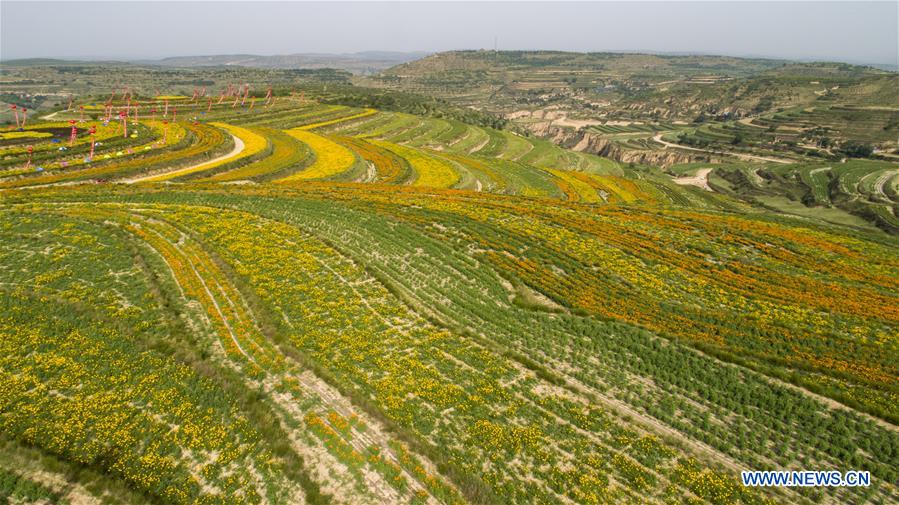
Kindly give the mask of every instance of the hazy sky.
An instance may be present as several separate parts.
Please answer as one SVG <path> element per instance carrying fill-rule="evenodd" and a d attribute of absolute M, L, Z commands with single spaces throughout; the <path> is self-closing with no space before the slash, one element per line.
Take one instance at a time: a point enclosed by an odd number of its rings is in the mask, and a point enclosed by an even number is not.
<path fill-rule="evenodd" d="M 641 50 L 659 52 L 684 52 L 807 59 L 817 59 L 897 65 L 899 2 L 728 2 L 493 2 L 360 2 L 85 2 L 77 1 L 55 2 L 1 0 L 0 9 L 0 59 L 32 57 L 89 58 L 155 58 L 169 56 L 236 53 L 279 54 L 302 52 L 340 53 L 373 50 L 410 51 L 492 48 L 497 37 L 499 49 L 546 49 L 584 51 Z"/>

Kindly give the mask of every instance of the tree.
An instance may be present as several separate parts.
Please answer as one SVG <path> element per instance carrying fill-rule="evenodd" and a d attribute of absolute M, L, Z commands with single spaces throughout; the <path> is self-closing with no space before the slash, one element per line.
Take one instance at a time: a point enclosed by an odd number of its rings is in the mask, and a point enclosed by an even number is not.
<path fill-rule="evenodd" d="M 872 145 L 858 142 L 848 142 L 841 147 L 840 151 L 847 156 L 853 158 L 863 158 L 871 156 L 874 150 Z"/>

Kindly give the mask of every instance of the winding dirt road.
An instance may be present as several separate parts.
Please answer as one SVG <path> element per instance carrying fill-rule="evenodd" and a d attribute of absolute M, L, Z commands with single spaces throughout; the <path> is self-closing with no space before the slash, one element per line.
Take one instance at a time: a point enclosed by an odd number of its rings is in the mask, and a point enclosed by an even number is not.
<path fill-rule="evenodd" d="M 692 147 L 666 141 L 662 139 L 663 133 L 659 133 L 653 137 L 653 140 L 661 144 L 666 148 L 673 148 L 720 155 L 733 156 L 743 160 L 749 160 L 764 161 L 785 164 L 793 163 L 792 161 L 779 158 L 766 157 L 734 152 L 717 151 Z"/>
<path fill-rule="evenodd" d="M 130 184 L 147 181 L 162 176 L 177 176 L 177 174 L 186 173 L 199 169 L 207 165 L 211 165 L 228 159 L 236 156 L 244 150 L 245 146 L 243 140 L 232 134 L 234 143 L 234 147 L 231 152 L 213 159 L 197 164 L 183 168 L 168 172 L 157 173 L 136 178 L 122 180 L 121 182 Z"/>

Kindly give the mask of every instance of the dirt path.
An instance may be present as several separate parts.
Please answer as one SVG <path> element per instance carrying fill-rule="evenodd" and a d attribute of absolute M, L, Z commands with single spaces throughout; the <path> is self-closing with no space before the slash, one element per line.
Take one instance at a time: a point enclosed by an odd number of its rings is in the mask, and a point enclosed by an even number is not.
<path fill-rule="evenodd" d="M 377 174 L 374 164 L 369 161 L 366 161 L 366 173 L 356 181 L 363 183 L 370 183 L 375 181 Z"/>
<path fill-rule="evenodd" d="M 467 139 L 471 134 L 472 130 L 471 128 L 467 128 L 465 132 L 462 136 L 458 137 L 451 142 L 446 145 L 448 146 L 453 146 L 465 139 Z"/>
<path fill-rule="evenodd" d="M 889 180 L 893 177 L 899 174 L 899 168 L 894 170 L 888 170 L 883 174 L 875 181 L 874 186 L 875 193 L 884 199 L 890 201 L 890 199 L 885 192 L 884 187 Z"/>
<path fill-rule="evenodd" d="M 193 261 L 187 253 L 178 244 L 169 240 L 163 235 L 153 228 L 149 228 L 151 232 L 155 234 L 165 241 L 169 243 L 171 247 L 181 255 L 190 268 L 195 278 L 203 288 L 205 292 L 220 320 L 227 330 L 232 341 L 240 353 L 252 363 L 257 364 L 256 360 L 248 353 L 244 349 L 241 345 L 228 319 L 224 314 L 213 293 L 205 279 L 197 269 Z M 220 286 L 218 286 L 218 292 L 227 299 Z M 182 234 L 181 239 L 186 239 L 186 235 Z M 229 298 L 228 302 L 234 304 Z"/>
<path fill-rule="evenodd" d="M 476 153 L 477 152 L 484 148 L 489 142 L 490 141 L 490 137 L 488 136 L 485 140 L 478 145 L 468 150 L 468 154 Z"/>
<path fill-rule="evenodd" d="M 712 172 L 713 168 L 703 168 L 698 170 L 694 176 L 678 177 L 673 179 L 673 182 L 680 185 L 691 185 L 699 187 L 707 191 L 713 191 L 708 182 L 708 175 Z"/>
<path fill-rule="evenodd" d="M 703 442 L 687 435 L 653 417 L 636 410 L 631 405 L 598 390 L 563 372 L 561 376 L 564 381 L 564 388 L 586 400 L 603 404 L 607 408 L 618 413 L 623 418 L 628 416 L 638 425 L 648 432 L 674 439 L 690 447 L 692 451 L 703 456 L 709 460 L 716 462 L 733 471 L 739 472 L 743 468 L 742 464 L 726 454 Z M 559 362 L 543 354 L 548 363 L 559 365 Z"/>
<path fill-rule="evenodd" d="M 666 141 L 661 138 L 665 133 L 660 133 L 651 138 L 656 142 L 660 143 L 667 148 L 673 148 L 720 155 L 733 156 L 743 160 L 751 160 L 772 162 L 784 164 L 794 163 L 792 161 L 779 158 L 766 157 L 741 153 L 719 151 L 697 148 L 692 147 Z"/>
<path fill-rule="evenodd" d="M 664 133 L 660 133 L 652 137 L 653 140 L 661 144 L 666 148 L 675 148 L 694 151 L 707 152 L 706 150 L 682 145 L 673 143 L 663 140 Z"/>
<path fill-rule="evenodd" d="M 756 118 L 752 117 L 746 117 L 738 120 L 739 123 L 748 126 L 763 129 L 767 129 L 765 128 L 767 127 L 755 124 L 752 121 Z"/>
<path fill-rule="evenodd" d="M 213 159 L 197 164 L 183 168 L 168 172 L 158 173 L 135 178 L 122 180 L 121 182 L 131 184 L 146 181 L 163 175 L 172 176 L 176 176 L 176 174 L 187 173 L 205 166 L 220 162 L 236 156 L 244 150 L 245 146 L 243 140 L 232 134 L 234 143 L 234 147 L 231 152 Z"/>
<path fill-rule="evenodd" d="M 520 160 L 523 157 L 530 153 L 535 147 L 535 146 L 532 142 L 528 142 L 529 147 L 526 151 L 518 155 L 513 158 L 510 158 L 511 160 L 516 161 Z"/>
<path fill-rule="evenodd" d="M 4 188 L 0 188 L 0 192 L 5 191 L 16 191 L 28 189 L 37 189 L 51 187 L 71 186 L 83 184 L 94 184 L 95 182 L 91 180 L 76 180 L 74 181 L 67 181 L 55 183 L 42 184 L 34 185 L 23 186 Z"/>

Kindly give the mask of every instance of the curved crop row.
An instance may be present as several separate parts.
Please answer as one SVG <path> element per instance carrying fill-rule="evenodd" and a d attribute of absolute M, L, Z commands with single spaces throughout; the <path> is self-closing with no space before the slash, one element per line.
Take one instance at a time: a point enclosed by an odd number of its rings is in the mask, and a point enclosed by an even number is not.
<path fill-rule="evenodd" d="M 592 203 L 603 202 L 604 200 L 594 187 L 577 176 L 582 174 L 560 170 L 552 169 L 546 169 L 555 176 L 560 179 L 562 188 L 566 195 L 568 200 L 573 201 L 581 201 L 587 203 Z"/>
<path fill-rule="evenodd" d="M 144 154 L 149 150 L 162 148 L 163 126 L 160 122 L 146 121 L 129 127 L 130 135 L 123 138 L 121 125 L 117 124 L 104 126 L 101 124 L 79 127 L 79 133 L 73 146 L 69 145 L 69 126 L 56 130 L 57 134 L 33 145 L 32 164 L 26 167 L 29 156 L 25 148 L 17 148 L 0 151 L 0 167 L 10 167 L 0 170 L 0 177 L 24 175 L 46 175 L 53 172 L 73 170 L 91 164 L 97 165 L 112 160 L 120 161 Z M 169 130 L 167 143 L 176 144 L 184 137 L 184 129 L 173 125 Z M 86 131 L 90 127 L 97 127 L 93 160 L 89 159 L 90 147 L 90 138 Z M 43 127 L 43 123 L 37 127 Z"/>
<path fill-rule="evenodd" d="M 460 177 L 457 171 L 449 164 L 421 150 L 384 141 L 370 141 L 375 145 L 384 148 L 405 159 L 417 174 L 412 185 L 435 188 L 448 188 L 459 182 Z"/>
<path fill-rule="evenodd" d="M 182 131 L 189 133 L 176 143 L 167 145 L 158 150 L 153 150 L 121 161 L 115 160 L 108 162 L 92 164 L 83 169 L 70 170 L 22 179 L 0 182 L 0 188 L 4 188 L 57 183 L 65 181 L 74 181 L 100 177 L 117 177 L 131 175 L 136 172 L 149 171 L 162 165 L 188 163 L 199 158 L 210 156 L 226 145 L 225 138 L 219 129 L 203 125 L 185 124 Z M 180 125 L 172 130 L 179 131 Z"/>
<path fill-rule="evenodd" d="M 335 137 L 336 141 L 351 149 L 360 157 L 367 162 L 372 164 L 376 172 L 376 176 L 372 181 L 387 183 L 401 183 L 411 176 L 411 168 L 406 160 L 388 149 L 378 146 L 371 142 L 356 137 Z"/>
<path fill-rule="evenodd" d="M 266 138 L 250 130 L 225 123 L 214 122 L 209 125 L 224 129 L 242 142 L 243 146 L 238 152 L 209 162 L 199 164 L 195 166 L 164 173 L 140 180 L 142 182 L 161 182 L 206 171 L 212 171 L 225 166 L 254 156 L 264 151 L 269 145 Z"/>
<path fill-rule="evenodd" d="M 283 132 L 267 128 L 256 129 L 264 135 L 272 147 L 272 153 L 264 158 L 239 168 L 217 174 L 202 180 L 222 182 L 257 178 L 270 176 L 299 167 L 312 156 L 308 147 L 297 139 Z"/>
<path fill-rule="evenodd" d="M 357 161 L 355 156 L 351 151 L 330 139 L 303 129 L 293 129 L 285 132 L 307 145 L 315 155 L 315 161 L 307 168 L 294 174 L 277 180 L 279 182 L 289 182 L 302 180 L 327 179 L 351 170 Z"/>
<path fill-rule="evenodd" d="M 352 115 L 340 117 L 333 119 L 310 124 L 300 127 L 300 129 L 309 130 L 330 126 L 341 123 L 355 120 L 367 117 L 377 113 L 377 110 L 373 109 L 365 109 L 363 112 Z"/>

